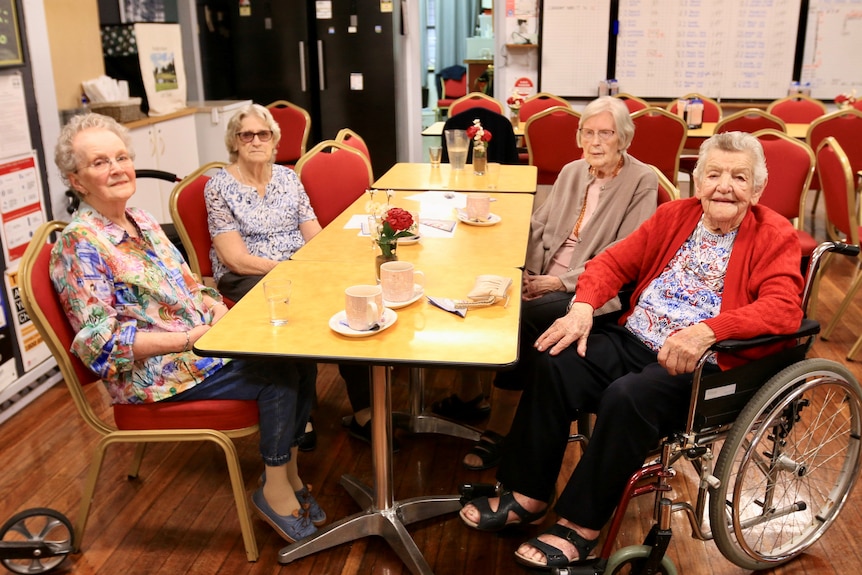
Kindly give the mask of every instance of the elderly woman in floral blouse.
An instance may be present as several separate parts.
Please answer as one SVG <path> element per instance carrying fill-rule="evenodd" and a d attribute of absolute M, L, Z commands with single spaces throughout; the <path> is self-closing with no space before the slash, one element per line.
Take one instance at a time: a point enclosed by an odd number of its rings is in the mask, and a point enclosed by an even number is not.
<path fill-rule="evenodd" d="M 316 365 L 279 360 L 232 360 L 199 357 L 191 348 L 227 311 L 219 292 L 199 284 L 181 255 L 149 213 L 127 205 L 136 190 L 134 155 L 127 129 L 110 118 L 96 114 L 76 116 L 62 129 L 55 151 L 55 161 L 63 177 L 82 203 L 75 216 L 64 230 L 51 254 L 51 278 L 75 333 L 71 351 L 105 383 L 114 403 L 144 403 L 209 399 L 256 400 L 259 408 L 260 450 L 265 466 L 264 485 L 252 495 L 253 508 L 284 537 L 291 542 L 311 535 L 327 517 L 298 475 L 296 439 L 308 418 L 315 387 Z"/>

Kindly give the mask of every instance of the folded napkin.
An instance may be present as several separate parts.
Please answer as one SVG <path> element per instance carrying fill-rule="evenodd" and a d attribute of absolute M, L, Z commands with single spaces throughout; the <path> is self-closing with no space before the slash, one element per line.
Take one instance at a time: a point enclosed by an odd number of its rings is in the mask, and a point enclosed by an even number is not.
<path fill-rule="evenodd" d="M 454 229 L 456 225 L 456 221 L 452 220 L 435 219 L 425 218 L 420 218 L 419 224 L 443 231 L 451 233 Z"/>
<path fill-rule="evenodd" d="M 427 296 L 428 302 L 439 308 L 462 317 L 466 317 L 467 312 L 467 308 L 456 308 L 456 301 L 446 298 Z"/>

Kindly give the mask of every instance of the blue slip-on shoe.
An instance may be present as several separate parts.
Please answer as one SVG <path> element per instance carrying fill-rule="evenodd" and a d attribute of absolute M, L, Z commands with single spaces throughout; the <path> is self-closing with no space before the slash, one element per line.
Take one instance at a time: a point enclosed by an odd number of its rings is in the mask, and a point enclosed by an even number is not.
<path fill-rule="evenodd" d="M 292 543 L 316 533 L 317 528 L 311 521 L 309 517 L 302 509 L 297 509 L 289 516 L 282 516 L 273 511 L 263 496 L 263 489 L 261 488 L 254 492 L 251 498 L 252 506 L 261 519 L 268 523 L 287 541 Z"/>
<path fill-rule="evenodd" d="M 295 492 L 295 493 L 299 502 L 307 514 L 314 525 L 319 527 L 325 523 L 327 518 L 326 514 L 319 505 L 315 498 L 311 493 L 312 486 L 310 484 Z"/>

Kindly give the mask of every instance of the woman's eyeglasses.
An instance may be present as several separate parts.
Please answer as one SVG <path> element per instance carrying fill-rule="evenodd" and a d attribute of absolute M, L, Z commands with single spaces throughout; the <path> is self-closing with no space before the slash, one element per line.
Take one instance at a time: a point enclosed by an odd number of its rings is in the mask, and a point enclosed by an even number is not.
<path fill-rule="evenodd" d="M 599 141 L 607 141 L 615 134 L 615 130 L 599 130 L 597 131 L 589 129 L 579 129 L 578 131 L 580 132 L 581 138 L 587 141 L 591 141 L 598 135 Z"/>
<path fill-rule="evenodd" d="M 113 159 L 106 157 L 101 157 L 96 159 L 92 162 L 84 167 L 88 168 L 98 173 L 104 173 L 110 171 L 111 165 L 115 163 L 120 169 L 125 169 L 131 166 L 134 160 L 128 155 L 120 155 Z"/>
<path fill-rule="evenodd" d="M 260 142 L 267 142 L 271 140 L 273 135 L 273 132 L 269 130 L 265 130 L 256 132 L 249 131 L 239 132 L 235 135 L 244 143 L 251 143 L 256 136 Z"/>

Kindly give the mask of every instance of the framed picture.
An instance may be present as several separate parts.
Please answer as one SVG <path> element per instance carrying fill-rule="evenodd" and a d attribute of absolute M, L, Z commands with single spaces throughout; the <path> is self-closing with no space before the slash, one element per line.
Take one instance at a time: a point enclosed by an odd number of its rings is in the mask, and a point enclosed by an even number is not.
<path fill-rule="evenodd" d="M 0 0 L 0 67 L 23 65 L 24 61 L 16 9 L 16 4 L 15 0 Z"/>

